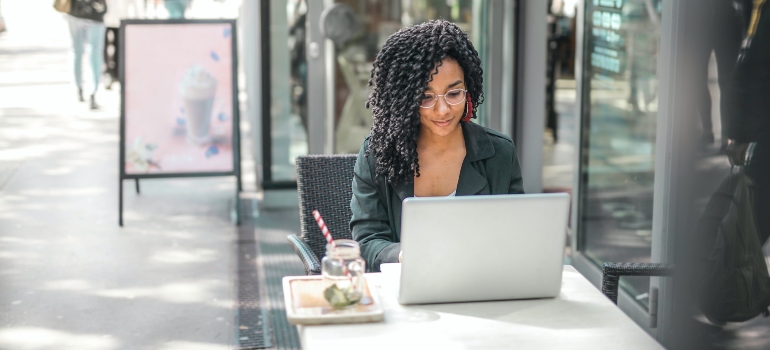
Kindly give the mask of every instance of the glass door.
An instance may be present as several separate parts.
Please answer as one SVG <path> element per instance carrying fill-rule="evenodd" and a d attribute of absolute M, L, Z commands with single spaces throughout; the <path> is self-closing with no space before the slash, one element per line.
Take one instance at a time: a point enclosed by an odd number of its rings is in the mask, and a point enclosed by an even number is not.
<path fill-rule="evenodd" d="M 306 23 L 308 7 L 305 0 L 261 0 L 262 80 L 262 99 L 261 152 L 262 156 L 261 177 L 263 189 L 283 189 L 296 187 L 295 158 L 308 153 L 307 58 L 306 47 L 307 27 Z"/>
<path fill-rule="evenodd" d="M 582 62 L 579 83 L 580 113 L 578 143 L 578 170 L 574 203 L 577 209 L 572 219 L 576 224 L 576 233 L 573 238 L 573 262 L 582 273 L 596 281 L 603 262 L 653 262 L 653 212 L 656 142 L 656 127 L 658 119 L 658 55 L 660 47 L 662 9 L 660 0 L 586 0 L 581 8 L 582 20 L 578 25 L 582 34 Z M 638 318 L 643 318 L 649 301 L 650 278 L 623 278 L 620 283 L 623 294 L 632 300 L 632 308 L 639 311 Z"/>

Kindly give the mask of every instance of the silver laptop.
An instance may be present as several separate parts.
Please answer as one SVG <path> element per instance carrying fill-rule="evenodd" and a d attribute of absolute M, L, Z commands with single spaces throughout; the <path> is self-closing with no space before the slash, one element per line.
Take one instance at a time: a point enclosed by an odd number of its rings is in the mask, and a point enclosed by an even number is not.
<path fill-rule="evenodd" d="M 521 299 L 555 297 L 560 293 L 570 196 L 565 193 L 554 194 L 486 195 L 452 197 L 408 198 L 403 201 L 401 228 L 402 257 L 399 298 L 400 304 L 418 304 Z"/>

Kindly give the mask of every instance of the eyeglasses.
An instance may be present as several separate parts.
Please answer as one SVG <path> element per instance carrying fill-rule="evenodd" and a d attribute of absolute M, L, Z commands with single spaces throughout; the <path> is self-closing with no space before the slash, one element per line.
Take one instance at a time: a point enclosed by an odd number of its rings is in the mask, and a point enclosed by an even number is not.
<path fill-rule="evenodd" d="M 463 89 L 453 89 L 443 94 L 436 94 L 428 92 L 423 93 L 423 95 L 420 101 L 420 108 L 431 108 L 435 105 L 438 100 L 438 96 L 443 96 L 448 105 L 457 105 L 464 102 L 467 90 Z"/>

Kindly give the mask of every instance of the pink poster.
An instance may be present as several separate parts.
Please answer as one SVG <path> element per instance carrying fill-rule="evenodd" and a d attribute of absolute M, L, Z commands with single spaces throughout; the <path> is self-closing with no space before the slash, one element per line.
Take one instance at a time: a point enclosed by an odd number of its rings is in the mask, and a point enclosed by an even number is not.
<path fill-rule="evenodd" d="M 234 87 L 233 22 L 213 23 L 193 23 L 126 23 L 124 27 L 123 57 L 124 62 L 123 105 L 125 155 L 124 159 L 125 175 L 218 173 L 234 172 L 233 135 L 234 120 L 237 116 L 234 107 Z"/>

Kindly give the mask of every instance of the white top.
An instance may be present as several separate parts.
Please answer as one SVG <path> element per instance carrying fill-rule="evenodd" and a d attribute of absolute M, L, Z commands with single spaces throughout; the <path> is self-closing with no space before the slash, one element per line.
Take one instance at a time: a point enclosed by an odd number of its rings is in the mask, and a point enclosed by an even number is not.
<path fill-rule="evenodd" d="M 457 192 L 456 190 L 454 191 L 445 197 L 452 197 L 456 196 L 456 192 Z M 421 198 L 425 198 L 423 197 L 419 197 L 415 195 L 414 197 Z"/>
<path fill-rule="evenodd" d="M 377 288 L 385 310 L 385 321 L 380 323 L 310 326 L 298 326 L 302 348 L 306 350 L 415 349 L 553 349 L 664 349 L 659 344 L 571 266 L 564 266 L 561 294 L 555 298 L 509 301 L 403 306 L 397 303 L 400 275 L 400 264 L 382 264 L 383 273 L 366 274 L 369 284 Z"/>

